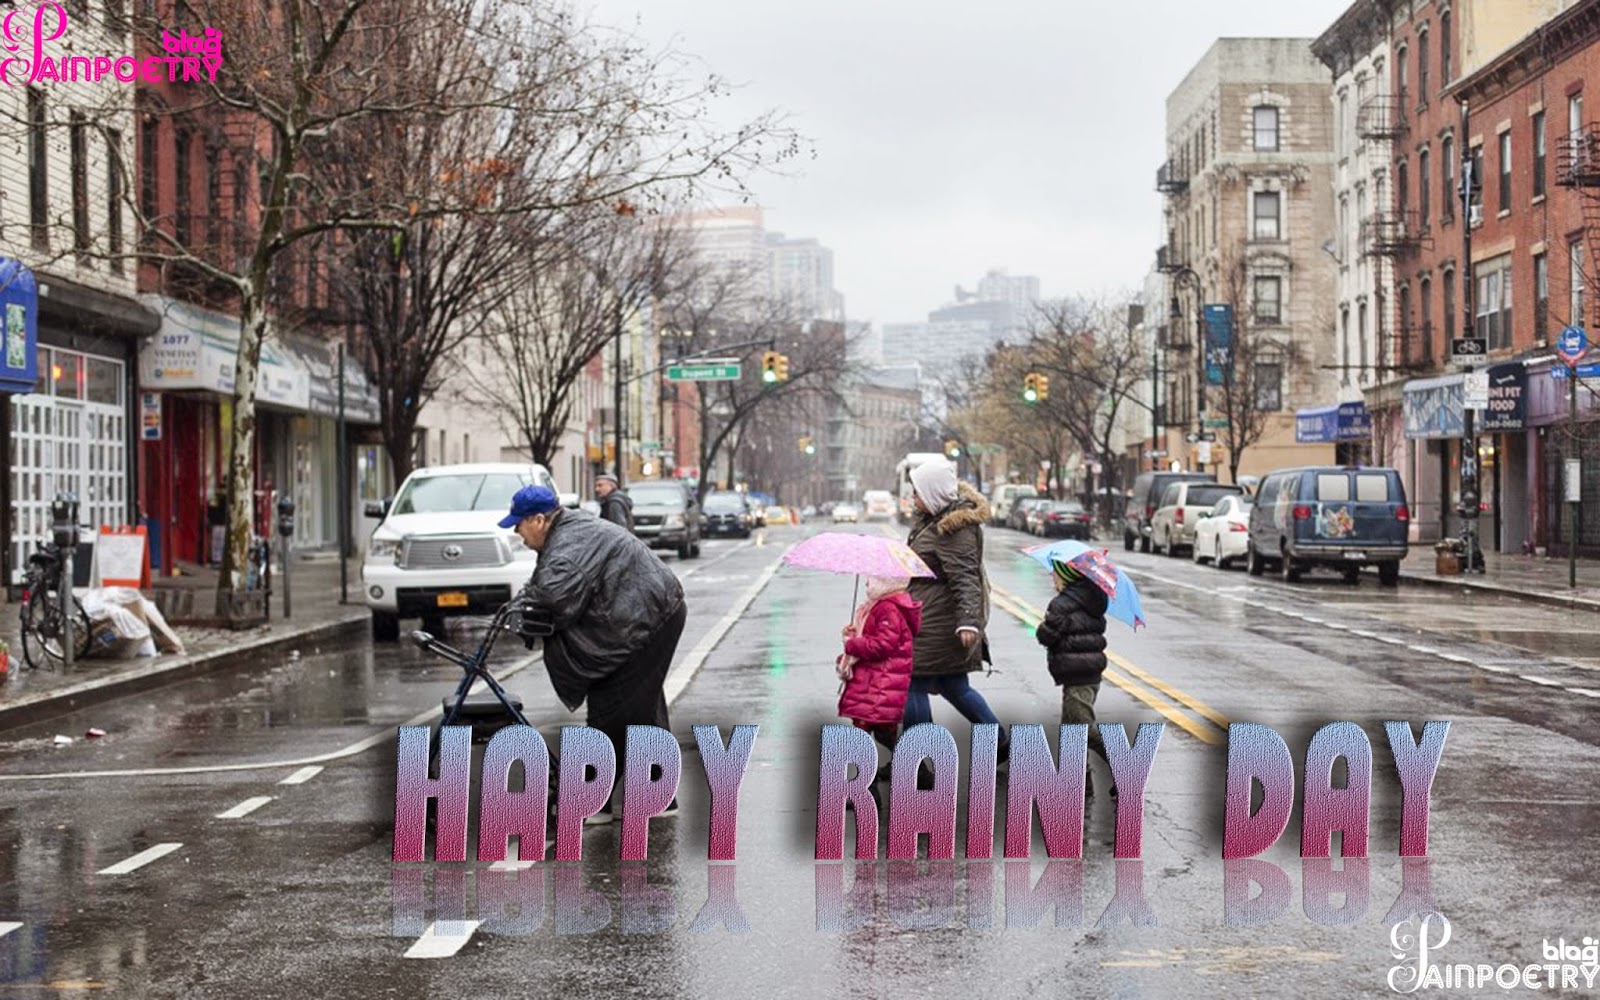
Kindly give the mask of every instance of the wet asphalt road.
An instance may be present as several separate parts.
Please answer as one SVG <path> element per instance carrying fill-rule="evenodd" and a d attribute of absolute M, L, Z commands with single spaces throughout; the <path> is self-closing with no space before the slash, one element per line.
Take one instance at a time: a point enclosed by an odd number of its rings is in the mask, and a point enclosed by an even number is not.
<path fill-rule="evenodd" d="M 1147 795 L 1143 860 L 1115 862 L 1108 799 L 1091 803 L 1083 861 L 1047 862 L 1037 833 L 1033 861 L 976 861 L 951 862 L 813 863 L 818 728 L 837 721 L 831 663 L 850 602 L 849 580 L 770 568 L 803 530 L 779 528 L 758 543 L 709 543 L 701 561 L 679 565 L 692 608 L 677 666 L 700 664 L 671 707 L 684 757 L 680 817 L 653 819 L 649 863 L 619 864 L 617 825 L 586 831 L 584 863 L 391 865 L 395 725 L 436 708 L 460 674 L 414 649 L 354 640 L 121 700 L 39 728 L 0 732 L 0 997 L 89 993 L 131 997 L 754 996 L 1045 995 L 1345 995 L 1382 993 L 1391 966 L 1389 912 L 1427 899 L 1453 921 L 1448 961 L 1539 963 L 1541 939 L 1595 932 L 1600 643 L 1591 616 L 1486 597 L 1313 576 L 1299 585 L 1113 549 L 1140 586 L 1151 627 L 1137 634 L 1111 622 L 1112 667 L 1098 703 L 1102 721 L 1167 723 Z M 1312 731 L 1332 720 L 1357 721 L 1374 743 L 1374 800 L 1368 861 L 1300 862 L 1298 808 L 1281 842 L 1260 859 L 1226 865 L 1220 860 L 1226 722 L 1261 722 L 1279 731 L 1299 761 Z M 1018 551 L 1027 538 L 990 531 L 995 673 L 974 678 L 1005 723 L 1055 723 L 1059 699 L 1028 626 L 1051 595 L 1046 577 Z M 1381 726 L 1388 719 L 1453 722 L 1434 791 L 1429 861 L 1398 859 L 1399 791 Z M 690 726 L 761 724 L 742 792 L 737 864 L 706 862 L 708 796 Z M 547 739 L 576 718 L 555 703 L 539 663 L 513 643 L 497 659 Z M 950 726 L 965 756 L 965 723 L 937 701 L 934 720 Z M 111 735 L 56 748 L 56 732 L 79 737 L 93 725 Z"/>

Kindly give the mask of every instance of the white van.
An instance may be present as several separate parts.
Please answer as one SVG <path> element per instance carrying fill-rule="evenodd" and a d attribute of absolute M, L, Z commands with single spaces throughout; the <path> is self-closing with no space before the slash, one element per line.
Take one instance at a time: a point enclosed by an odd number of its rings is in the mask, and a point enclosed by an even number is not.
<path fill-rule="evenodd" d="M 1040 496 L 1037 489 L 1031 485 L 1021 484 L 1001 484 L 995 488 L 990 499 L 991 513 L 991 523 L 997 526 L 1004 526 L 1007 521 L 1010 511 L 1015 502 L 1021 499 Z"/>

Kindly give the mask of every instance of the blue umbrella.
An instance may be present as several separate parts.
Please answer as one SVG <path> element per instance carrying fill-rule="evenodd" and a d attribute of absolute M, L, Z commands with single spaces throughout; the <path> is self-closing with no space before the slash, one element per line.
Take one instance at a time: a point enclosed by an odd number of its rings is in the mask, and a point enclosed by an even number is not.
<path fill-rule="evenodd" d="M 1071 566 L 1095 583 L 1108 597 L 1107 614 L 1125 622 L 1135 629 L 1146 624 L 1137 590 L 1124 571 L 1110 562 L 1103 550 L 1094 549 L 1083 543 L 1072 539 L 1064 539 L 1053 543 L 1024 550 L 1028 555 L 1045 568 L 1053 571 L 1053 562 Z"/>

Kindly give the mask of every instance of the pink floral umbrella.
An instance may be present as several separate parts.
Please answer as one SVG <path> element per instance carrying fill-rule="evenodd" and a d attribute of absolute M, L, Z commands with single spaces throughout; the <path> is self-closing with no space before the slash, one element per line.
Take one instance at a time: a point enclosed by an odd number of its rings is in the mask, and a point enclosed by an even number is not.
<path fill-rule="evenodd" d="M 856 575 L 858 589 L 860 576 L 908 579 L 922 577 L 932 578 L 936 575 L 905 543 L 883 535 L 872 535 L 837 532 L 824 532 L 802 541 L 783 557 L 783 562 L 788 565 L 834 573 Z"/>

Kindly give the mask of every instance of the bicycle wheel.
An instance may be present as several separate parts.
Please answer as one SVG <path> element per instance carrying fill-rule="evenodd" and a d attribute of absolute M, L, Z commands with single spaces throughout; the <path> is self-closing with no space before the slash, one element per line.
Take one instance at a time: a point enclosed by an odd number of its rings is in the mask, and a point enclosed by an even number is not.
<path fill-rule="evenodd" d="M 70 615 L 63 616 L 58 606 L 51 606 L 51 610 L 38 632 L 44 652 L 53 660 L 65 660 L 65 651 L 69 643 L 75 660 L 82 658 L 89 649 L 90 627 L 86 613 L 77 599 L 72 598 Z"/>
<path fill-rule="evenodd" d="M 38 669 L 45 663 L 46 657 L 41 636 L 38 631 L 38 618 L 31 597 L 25 596 L 20 606 L 20 636 L 24 663 L 30 669 Z"/>

